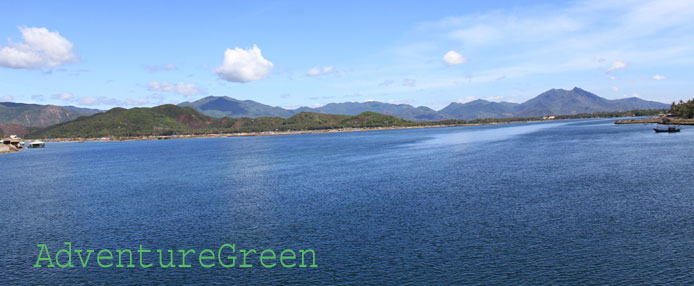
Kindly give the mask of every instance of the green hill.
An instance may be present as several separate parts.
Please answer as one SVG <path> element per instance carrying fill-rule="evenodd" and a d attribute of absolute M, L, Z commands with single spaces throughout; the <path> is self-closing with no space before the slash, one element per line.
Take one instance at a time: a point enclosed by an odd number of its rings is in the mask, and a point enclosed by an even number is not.
<path fill-rule="evenodd" d="M 27 138 L 94 138 L 110 136 L 123 137 L 158 135 L 223 133 L 232 132 L 249 132 L 323 129 L 354 127 L 411 126 L 416 123 L 391 116 L 372 112 L 365 112 L 356 116 L 323 114 L 307 112 L 300 113 L 288 118 L 270 117 L 248 118 L 214 118 L 203 114 L 189 107 L 182 107 L 174 105 L 163 105 L 151 108 L 135 108 L 129 109 L 117 108 L 90 116 L 82 117 L 75 120 L 48 127 L 26 135 Z"/>

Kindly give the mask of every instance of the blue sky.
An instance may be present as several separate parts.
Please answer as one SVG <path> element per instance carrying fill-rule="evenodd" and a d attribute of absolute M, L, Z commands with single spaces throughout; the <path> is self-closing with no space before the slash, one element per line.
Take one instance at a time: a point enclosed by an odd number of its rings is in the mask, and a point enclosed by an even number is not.
<path fill-rule="evenodd" d="M 438 110 L 451 102 L 467 102 L 475 99 L 522 102 L 548 89 L 581 87 L 609 99 L 637 96 L 644 99 L 665 102 L 691 98 L 694 57 L 694 1 L 669 1 L 439 1 L 243 1 L 225 3 L 198 1 L 66 1 L 6 2 L 0 28 L 0 101 L 27 102 L 100 108 L 146 106 L 195 100 L 210 95 L 249 99 L 281 107 L 317 106 L 331 102 L 375 100 L 385 102 L 424 105 Z"/>

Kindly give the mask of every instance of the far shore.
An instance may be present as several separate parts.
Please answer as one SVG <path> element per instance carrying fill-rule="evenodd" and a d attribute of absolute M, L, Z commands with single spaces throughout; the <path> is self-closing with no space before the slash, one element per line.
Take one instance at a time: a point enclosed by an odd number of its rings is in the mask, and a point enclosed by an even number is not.
<path fill-rule="evenodd" d="M 368 131 L 391 130 L 433 128 L 490 125 L 517 123 L 524 123 L 548 121 L 560 121 L 569 119 L 558 119 L 554 120 L 536 120 L 505 122 L 476 123 L 464 124 L 442 125 L 399 126 L 383 127 L 347 128 L 324 129 L 310 130 L 273 131 L 251 132 L 224 133 L 187 135 L 156 135 L 129 137 L 112 137 L 90 138 L 46 138 L 40 139 L 49 142 L 102 142 L 125 141 L 156 140 L 182 139 L 201 138 L 245 137 L 258 136 L 298 135 L 303 134 L 343 133 L 350 132 L 363 132 Z"/>
<path fill-rule="evenodd" d="M 658 116 L 660 117 L 651 117 L 639 119 L 618 120 L 614 124 L 654 124 L 677 125 L 694 125 L 694 119 L 688 119 L 672 117 Z"/>
<path fill-rule="evenodd" d="M 358 132 L 372 131 L 429 128 L 457 127 L 464 126 L 498 125 L 499 124 L 522 123 L 543 122 L 554 121 L 575 120 L 581 118 L 568 118 L 566 119 L 550 119 L 534 120 L 499 122 L 476 123 L 444 125 L 446 124 L 434 125 L 402 126 L 380 127 L 350 128 L 319 129 L 315 130 L 268 131 L 254 132 L 246 132 L 224 133 L 200 134 L 170 135 L 158 135 L 119 137 L 83 138 L 42 138 L 42 140 L 49 142 L 103 142 L 126 141 L 155 140 L 183 139 L 202 138 L 244 137 L 259 136 L 267 136 L 290 135 L 333 133 Z M 647 117 L 649 118 L 636 119 L 618 120 L 613 123 L 617 124 L 633 124 L 656 123 L 661 123 L 664 117 Z M 694 125 L 694 120 L 690 119 L 668 118 L 673 124 Z M 598 118 L 584 118 L 587 119 L 600 119 Z"/>

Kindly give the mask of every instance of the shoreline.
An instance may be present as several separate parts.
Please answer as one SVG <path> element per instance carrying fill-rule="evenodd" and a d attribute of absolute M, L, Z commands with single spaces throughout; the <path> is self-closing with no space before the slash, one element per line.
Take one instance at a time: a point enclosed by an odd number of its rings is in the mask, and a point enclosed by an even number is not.
<path fill-rule="evenodd" d="M 185 135 L 169 135 L 163 136 L 155 135 L 131 137 L 113 137 L 109 138 L 105 137 L 97 138 L 40 138 L 46 142 L 56 143 L 60 142 L 64 143 L 99 142 L 112 142 L 131 141 L 154 140 L 194 139 L 195 138 L 215 138 L 238 137 L 275 136 L 310 134 L 337 133 L 366 132 L 371 131 L 393 130 L 454 127 L 470 126 L 493 125 L 519 123 L 526 123 L 552 121 L 574 120 L 572 119 L 555 119 L 551 120 L 534 120 L 510 122 L 476 123 L 467 124 L 439 125 L 398 126 L 384 127 L 345 128 L 312 130 L 273 131 L 249 132 L 211 134 Z"/>
<path fill-rule="evenodd" d="M 189 139 L 200 138 L 215 138 L 238 137 L 273 136 L 292 135 L 311 134 L 334 133 L 343 133 L 409 129 L 436 128 L 471 126 L 494 125 L 520 123 L 528 123 L 558 121 L 585 119 L 608 119 L 613 117 L 598 117 L 594 118 L 577 118 L 555 119 L 527 120 L 519 121 L 460 124 L 446 124 L 428 125 L 406 126 L 374 127 L 352 128 L 338 128 L 314 130 L 269 131 L 251 132 L 222 133 L 206 134 L 168 135 L 155 135 L 128 137 L 73 138 L 39 138 L 43 141 L 53 143 L 71 143 L 94 142 L 111 142 L 132 141 L 155 140 Z M 616 120 L 613 124 L 629 124 L 658 123 L 662 121 L 662 117 L 651 117 L 639 119 Z M 683 120 L 687 123 L 671 123 L 671 124 L 694 125 L 694 120 Z"/>
<path fill-rule="evenodd" d="M 662 117 L 652 117 L 640 119 L 618 120 L 615 121 L 614 124 L 654 124 L 675 125 L 694 125 L 694 119 L 687 119 L 672 117 L 666 117 L 660 116 Z"/>

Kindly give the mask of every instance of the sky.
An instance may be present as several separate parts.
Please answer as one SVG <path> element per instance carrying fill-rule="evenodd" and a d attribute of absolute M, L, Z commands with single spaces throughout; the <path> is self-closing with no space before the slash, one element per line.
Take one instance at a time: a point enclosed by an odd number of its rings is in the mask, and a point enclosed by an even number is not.
<path fill-rule="evenodd" d="M 63 105 L 97 108 L 149 106 L 195 100 L 208 96 L 226 96 L 289 108 L 304 106 L 316 107 L 332 102 L 380 101 L 441 109 L 450 103 L 477 100 L 523 102 L 549 89 L 579 87 L 609 99 L 633 97 L 668 103 L 692 98 L 694 55 L 694 1 L 629 1 L 585 1 L 214 1 L 4 1 L 0 21 L 0 101 Z"/>

